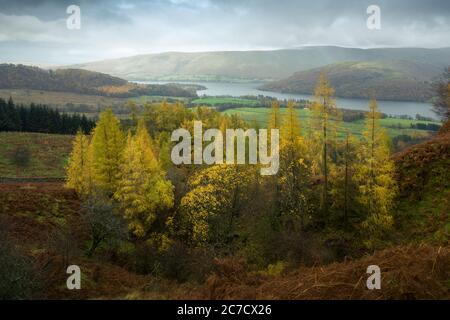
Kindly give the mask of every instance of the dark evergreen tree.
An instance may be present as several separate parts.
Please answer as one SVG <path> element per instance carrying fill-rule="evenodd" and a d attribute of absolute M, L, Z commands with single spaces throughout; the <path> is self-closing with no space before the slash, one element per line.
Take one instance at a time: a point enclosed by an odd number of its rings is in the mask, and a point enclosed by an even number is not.
<path fill-rule="evenodd" d="M 0 131 L 14 131 L 35 132 L 48 133 L 71 134 L 75 134 L 79 128 L 88 135 L 95 125 L 95 121 L 89 119 L 84 115 L 75 114 L 71 115 L 61 113 L 54 109 L 52 109 L 45 105 L 36 105 L 32 103 L 28 106 L 16 106 L 11 98 L 7 102 L 0 98 Z"/>

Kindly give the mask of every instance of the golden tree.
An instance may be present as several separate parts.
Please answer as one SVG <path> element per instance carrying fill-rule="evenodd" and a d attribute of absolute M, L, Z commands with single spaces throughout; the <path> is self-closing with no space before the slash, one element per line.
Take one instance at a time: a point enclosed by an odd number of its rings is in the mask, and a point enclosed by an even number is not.
<path fill-rule="evenodd" d="M 124 145 L 124 136 L 121 130 L 119 120 L 116 118 L 111 109 L 107 109 L 100 114 L 100 118 L 93 132 L 92 143 L 93 152 L 92 159 L 94 184 L 107 193 L 112 194 L 116 189 L 119 169 L 122 159 L 122 153 Z"/>
<path fill-rule="evenodd" d="M 123 210 L 125 218 L 128 222 L 129 229 L 139 238 L 145 238 L 150 241 L 158 242 L 162 246 L 167 239 L 160 230 L 155 230 L 155 222 L 165 218 L 162 216 L 157 216 L 173 206 L 173 187 L 169 180 L 165 180 L 165 172 L 161 169 L 152 149 L 152 141 L 147 131 L 143 120 L 139 120 L 137 131 L 135 136 L 128 134 L 127 140 L 120 168 L 120 173 L 118 177 L 118 185 L 114 197 L 118 201 Z"/>
<path fill-rule="evenodd" d="M 320 174 L 323 178 L 321 205 L 322 210 L 325 217 L 328 213 L 329 199 L 328 200 L 329 186 L 330 149 L 334 148 L 336 143 L 338 122 L 340 116 L 335 104 L 334 95 L 335 90 L 331 86 L 325 74 L 321 74 L 317 85 L 315 89 L 315 100 L 311 106 L 312 115 L 310 125 L 311 148 L 310 153 L 313 159 L 313 170 L 315 174 Z"/>
<path fill-rule="evenodd" d="M 280 170 L 278 178 L 279 201 L 278 201 L 281 213 L 285 216 L 285 220 L 291 226 L 295 227 L 299 223 L 301 229 L 304 225 L 309 210 L 308 203 L 308 191 L 310 184 L 310 166 L 305 158 L 306 152 L 306 145 L 304 139 L 300 133 L 300 123 L 298 119 L 298 115 L 293 102 L 289 100 L 287 110 L 283 120 L 281 128 L 280 155 Z"/>
<path fill-rule="evenodd" d="M 390 214 L 393 206 L 397 188 L 394 178 L 394 164 L 390 157 L 390 143 L 385 131 L 380 125 L 379 121 L 380 115 L 376 102 L 373 98 L 369 104 L 369 110 L 366 120 L 366 129 L 363 134 L 363 139 L 359 154 L 359 163 L 357 171 L 357 177 L 360 187 L 360 192 L 359 199 L 362 205 L 366 208 L 367 218 L 362 225 L 369 233 L 371 237 L 371 241 L 379 237 L 392 226 L 393 220 Z"/>
<path fill-rule="evenodd" d="M 92 159 L 92 149 L 89 145 L 89 140 L 87 136 L 83 134 L 82 130 L 79 130 L 76 135 L 73 144 L 72 150 L 69 158 L 67 170 L 67 177 L 66 186 L 73 189 L 81 196 L 86 196 L 90 194 L 92 190 L 92 169 L 91 165 Z"/>
<path fill-rule="evenodd" d="M 279 129 L 282 121 L 280 111 L 280 106 L 278 100 L 273 100 L 271 104 L 271 111 L 268 124 L 268 129 L 270 133 L 270 129 Z"/>
<path fill-rule="evenodd" d="M 191 177 L 189 181 L 189 190 L 181 200 L 181 210 L 190 230 L 190 235 L 193 240 L 198 243 L 213 242 L 220 243 L 226 241 L 230 235 L 234 227 L 239 214 L 239 205 L 244 198 L 248 196 L 248 184 L 253 176 L 251 166 L 244 166 L 223 164 L 210 166 L 198 172 Z"/>

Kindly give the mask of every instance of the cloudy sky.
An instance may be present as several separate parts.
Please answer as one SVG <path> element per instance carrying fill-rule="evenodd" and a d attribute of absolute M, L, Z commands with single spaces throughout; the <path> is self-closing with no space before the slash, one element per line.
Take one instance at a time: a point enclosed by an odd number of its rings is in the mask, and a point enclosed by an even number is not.
<path fill-rule="evenodd" d="M 0 0 L 0 62 L 16 62 L 52 65 L 76 63 L 141 54 L 171 51 L 260 50 L 297 47 L 307 45 L 335 45 L 351 47 L 450 47 L 450 0 L 352 0 L 346 1 L 324 0 L 184 0 L 104 0 L 100 1 L 60 0 L 36 0 L 24 1 Z M 66 27 L 67 7 L 72 4 L 78 5 L 81 10 L 81 29 L 71 31 Z M 381 30 L 369 30 L 366 25 L 368 5 L 377 4 L 381 9 Z"/>

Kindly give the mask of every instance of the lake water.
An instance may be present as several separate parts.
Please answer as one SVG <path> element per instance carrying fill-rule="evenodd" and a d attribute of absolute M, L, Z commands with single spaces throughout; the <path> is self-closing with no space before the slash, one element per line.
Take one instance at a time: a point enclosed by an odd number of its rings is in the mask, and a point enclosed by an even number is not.
<path fill-rule="evenodd" d="M 259 90 L 256 88 L 262 84 L 260 83 L 232 83 L 210 82 L 194 82 L 197 84 L 205 86 L 207 90 L 200 90 L 196 93 L 200 96 L 231 96 L 238 97 L 248 95 L 262 95 L 279 99 L 298 99 L 310 100 L 314 99 L 311 95 L 299 94 L 281 93 Z M 418 114 L 428 117 L 436 119 L 436 115 L 431 110 L 431 104 L 427 103 L 396 101 L 377 101 L 381 112 L 392 115 L 408 115 L 414 117 Z M 336 98 L 337 107 L 354 110 L 368 110 L 368 100 L 362 99 L 356 99 Z M 144 83 L 154 83 L 158 84 L 169 83 L 167 82 L 141 82 Z M 194 83 L 192 82 L 178 82 L 181 83 Z"/>

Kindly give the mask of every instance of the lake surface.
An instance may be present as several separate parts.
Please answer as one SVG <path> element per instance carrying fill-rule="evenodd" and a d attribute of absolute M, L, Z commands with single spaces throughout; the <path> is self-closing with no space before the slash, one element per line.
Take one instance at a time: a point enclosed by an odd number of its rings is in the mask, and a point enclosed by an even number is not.
<path fill-rule="evenodd" d="M 304 94 L 300 94 L 280 93 L 268 91 L 261 91 L 256 88 L 263 83 L 232 83 L 210 82 L 194 82 L 197 84 L 205 86 L 208 89 L 196 91 L 199 96 L 231 96 L 238 97 L 248 95 L 261 95 L 281 99 L 296 99 L 313 100 L 313 96 Z M 435 119 L 438 119 L 431 109 L 432 107 L 430 103 L 395 101 L 377 101 L 381 112 L 392 115 L 406 115 L 414 117 L 418 114 Z M 337 107 L 354 110 L 368 110 L 368 100 L 362 99 L 356 99 L 336 98 Z M 158 82 L 140 82 L 143 83 L 151 83 L 156 84 L 171 83 L 169 82 Z M 195 83 L 193 82 L 177 82 L 180 83 Z"/>

